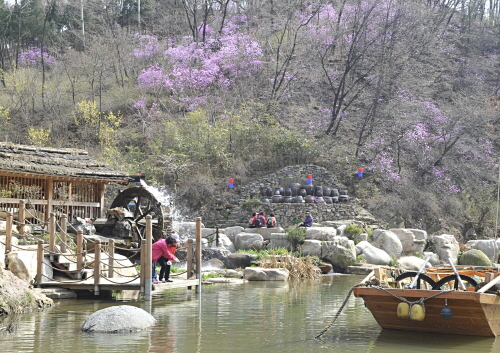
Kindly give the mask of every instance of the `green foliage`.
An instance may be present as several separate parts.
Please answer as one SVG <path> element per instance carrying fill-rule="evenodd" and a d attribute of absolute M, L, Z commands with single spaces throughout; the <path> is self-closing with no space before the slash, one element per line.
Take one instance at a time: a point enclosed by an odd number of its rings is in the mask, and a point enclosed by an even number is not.
<path fill-rule="evenodd" d="M 358 255 L 356 259 L 356 262 L 361 264 L 366 263 L 366 259 L 361 255 Z"/>
<path fill-rule="evenodd" d="M 285 238 L 290 244 L 293 251 L 296 251 L 298 246 L 302 244 L 303 244 L 304 241 L 306 237 L 306 229 L 303 227 L 298 227 L 294 229 L 286 232 Z"/>
<path fill-rule="evenodd" d="M 390 259 L 389 266 L 391 267 L 395 267 L 397 266 L 397 262 L 398 260 L 397 256 L 391 256 L 391 261 Z"/>
<path fill-rule="evenodd" d="M 222 273 L 214 272 L 211 272 L 207 273 L 202 273 L 202 279 L 205 280 L 209 278 L 219 278 L 223 277 L 223 275 Z"/>
<path fill-rule="evenodd" d="M 260 207 L 258 206 L 262 205 L 262 202 L 260 200 L 256 199 L 252 199 L 244 202 L 241 207 L 244 209 L 249 210 L 253 210 Z"/>
<path fill-rule="evenodd" d="M 363 233 L 363 229 L 355 225 L 348 225 L 344 230 L 344 234 L 348 239 L 353 240 L 356 245 L 360 240 L 359 239 L 359 235 Z"/>
<path fill-rule="evenodd" d="M 257 261 L 259 261 L 268 256 L 268 250 L 243 250 L 241 249 L 236 252 L 241 253 L 246 253 L 250 254 L 257 255 L 256 260 Z"/>
<path fill-rule="evenodd" d="M 50 134 L 50 130 L 41 128 L 30 127 L 28 131 L 28 139 L 32 145 L 40 147 L 46 146 L 50 145 L 51 139 Z"/>
<path fill-rule="evenodd" d="M 417 257 L 423 259 L 425 259 L 425 257 L 423 253 L 415 251 L 416 252 L 412 252 L 406 255 L 408 256 L 412 256 Z"/>
<path fill-rule="evenodd" d="M 320 265 L 322 261 L 321 260 L 318 256 L 308 256 L 304 257 L 301 257 L 302 260 L 307 260 L 305 259 L 310 258 L 312 263 L 313 263 L 314 266 L 318 266 Z"/>
<path fill-rule="evenodd" d="M 10 198 L 12 194 L 12 191 L 6 189 L 2 189 L 1 191 L 0 189 L 0 197 L 3 198 Z"/>
<path fill-rule="evenodd" d="M 265 258 L 269 256 L 282 255 L 292 255 L 288 250 L 288 249 L 282 247 L 278 247 L 274 249 L 264 250 L 257 250 L 259 251 L 253 250 L 237 250 L 238 253 L 246 253 L 256 255 L 256 261 L 260 261 Z M 298 254 L 293 254 L 294 256 L 299 257 Z"/>
<path fill-rule="evenodd" d="M 170 272 L 173 273 L 180 273 L 184 271 L 181 268 L 174 265 L 171 265 Z"/>

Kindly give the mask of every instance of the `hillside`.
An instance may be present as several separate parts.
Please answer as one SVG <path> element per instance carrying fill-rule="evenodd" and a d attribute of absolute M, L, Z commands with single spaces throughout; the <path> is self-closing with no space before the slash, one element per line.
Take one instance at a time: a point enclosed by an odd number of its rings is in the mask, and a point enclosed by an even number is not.
<path fill-rule="evenodd" d="M 29 2 L 0 3 L 0 126 L 4 141 L 42 146 L 82 148 L 119 170 L 147 175 L 149 183 L 169 186 L 190 213 L 195 214 L 228 196 L 227 183 L 233 177 L 238 186 L 287 166 L 313 164 L 329 169 L 370 212 L 384 221 L 400 220 L 408 227 L 422 228 L 430 232 L 447 231 L 463 234 L 472 227 L 483 237 L 495 234 L 498 162 L 498 101 L 500 69 L 498 65 L 498 6 L 484 2 L 353 1 L 225 1 L 145 1 L 113 2 L 90 1 L 79 3 L 34 0 Z M 365 177 L 357 179 L 357 168 L 365 169 Z"/>

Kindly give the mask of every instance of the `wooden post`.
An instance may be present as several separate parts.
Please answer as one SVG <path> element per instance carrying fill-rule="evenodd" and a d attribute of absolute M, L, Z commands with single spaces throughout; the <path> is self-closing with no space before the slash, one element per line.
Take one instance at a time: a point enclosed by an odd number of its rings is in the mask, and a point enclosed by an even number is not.
<path fill-rule="evenodd" d="M 47 201 L 45 213 L 45 220 L 49 217 L 51 212 L 53 212 L 53 201 L 54 196 L 53 183 L 53 179 L 49 177 L 46 181 L 46 193 L 45 197 Z"/>
<path fill-rule="evenodd" d="M 53 255 L 55 252 L 55 240 L 56 226 L 55 213 L 51 212 L 49 216 L 49 251 L 51 258 L 52 259 L 53 259 Z"/>
<path fill-rule="evenodd" d="M 83 268 L 83 231 L 77 231 L 77 272 L 77 279 L 81 279 L 82 278 Z"/>
<path fill-rule="evenodd" d="M 145 275 L 145 289 L 144 296 L 147 301 L 151 300 L 152 284 L 152 225 L 152 216 L 147 214 L 146 219 L 146 252 Z"/>
<path fill-rule="evenodd" d="M 485 275 L 485 283 L 489 283 L 491 281 L 495 278 L 495 274 L 491 272 L 487 272 Z"/>
<path fill-rule="evenodd" d="M 187 244 L 187 279 L 188 279 L 192 276 L 193 266 L 193 239 L 188 239 Z"/>
<path fill-rule="evenodd" d="M 18 217 L 18 221 L 20 226 L 19 228 L 19 232 L 20 236 L 23 236 L 24 235 L 25 227 L 25 201 L 20 199 L 19 204 Z"/>
<path fill-rule="evenodd" d="M 197 217 L 196 220 L 196 249 L 195 253 L 196 259 L 196 277 L 199 281 L 199 283 L 196 289 L 196 293 L 200 293 L 201 291 L 202 278 L 201 275 L 201 270 L 202 248 L 202 240 L 201 221 L 201 217 Z"/>
<path fill-rule="evenodd" d="M 100 216 L 102 219 L 105 215 L 104 209 L 105 201 L 105 184 L 103 183 L 99 184 L 98 183 L 99 201 L 100 202 L 99 209 Z"/>
<path fill-rule="evenodd" d="M 108 278 L 113 278 L 114 274 L 114 261 L 115 249 L 114 240 L 112 239 L 110 239 L 108 243 Z"/>
<path fill-rule="evenodd" d="M 5 252 L 7 253 L 11 251 L 12 249 L 12 231 L 13 219 L 13 215 L 11 212 L 7 212 L 6 223 L 6 247 Z"/>
<path fill-rule="evenodd" d="M 66 253 L 67 248 L 66 250 L 67 244 L 66 245 L 67 237 L 67 216 L 68 215 L 65 214 L 61 215 L 60 226 L 61 229 L 59 230 L 61 231 L 60 238 L 60 248 L 62 254 Z"/>
<path fill-rule="evenodd" d="M 44 258 L 43 244 L 44 244 L 43 240 L 38 240 L 37 255 L 37 273 L 35 279 L 36 284 L 39 285 L 42 281 L 42 272 L 43 268 Z"/>
<path fill-rule="evenodd" d="M 101 273 L 101 268 L 100 264 L 101 258 L 101 244 L 99 240 L 95 240 L 94 257 L 94 274 L 93 272 L 94 280 L 94 295 L 99 295 L 99 288 Z"/>
<path fill-rule="evenodd" d="M 141 287 L 140 291 L 140 295 L 144 296 L 145 290 L 145 281 L 146 275 L 145 271 L 146 255 L 146 240 L 142 239 L 140 243 L 140 250 L 141 248 L 140 255 L 140 266 L 141 270 L 140 275 L 140 287 Z"/>

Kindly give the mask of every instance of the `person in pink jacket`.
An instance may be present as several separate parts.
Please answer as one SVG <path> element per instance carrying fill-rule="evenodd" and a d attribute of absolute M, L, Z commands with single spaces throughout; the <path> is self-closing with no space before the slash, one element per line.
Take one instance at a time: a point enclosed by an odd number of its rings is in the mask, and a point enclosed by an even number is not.
<path fill-rule="evenodd" d="M 170 236 L 165 239 L 160 239 L 152 245 L 152 277 L 153 283 L 166 282 L 173 282 L 169 278 L 170 271 L 170 267 L 172 262 L 180 262 L 174 255 L 177 243 L 176 239 Z M 157 262 L 161 268 L 159 279 L 157 282 L 156 266 Z"/>

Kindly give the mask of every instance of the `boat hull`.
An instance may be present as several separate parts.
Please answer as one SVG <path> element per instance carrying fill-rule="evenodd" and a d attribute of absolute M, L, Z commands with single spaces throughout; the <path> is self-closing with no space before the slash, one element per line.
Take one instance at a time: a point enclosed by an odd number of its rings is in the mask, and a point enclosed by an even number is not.
<path fill-rule="evenodd" d="M 442 294 L 424 301 L 425 309 L 425 319 L 421 321 L 415 321 L 408 318 L 401 318 L 397 316 L 397 305 L 403 301 L 397 297 L 405 298 L 408 302 L 414 302 L 422 298 L 429 298 L 441 292 L 433 290 L 399 289 L 387 289 L 381 290 L 374 287 L 355 287 L 354 295 L 363 299 L 366 307 L 370 310 L 378 324 L 383 328 L 410 331 L 430 332 L 494 337 L 500 334 L 500 297 L 492 294 L 479 293 L 471 291 L 456 291 Z M 449 307 L 453 312 L 453 317 L 447 320 L 443 319 L 440 314 L 445 305 L 446 298 Z"/>

